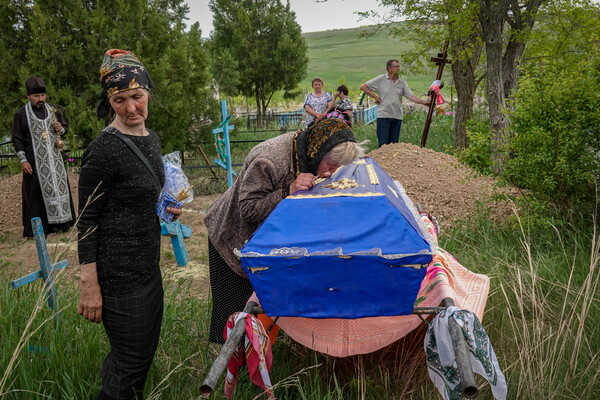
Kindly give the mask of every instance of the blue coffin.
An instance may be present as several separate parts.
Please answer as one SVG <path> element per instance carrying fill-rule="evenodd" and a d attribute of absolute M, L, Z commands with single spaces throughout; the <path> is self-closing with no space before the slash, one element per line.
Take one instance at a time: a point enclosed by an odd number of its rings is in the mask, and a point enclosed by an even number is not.
<path fill-rule="evenodd" d="M 242 263 L 266 313 L 271 316 L 291 316 L 317 318 L 354 318 L 410 314 L 427 267 L 431 260 L 431 250 L 407 204 L 407 199 L 401 194 L 391 178 L 371 158 L 364 158 L 341 168 L 330 178 L 319 183 L 312 189 L 289 196 L 280 203 L 238 253 Z"/>

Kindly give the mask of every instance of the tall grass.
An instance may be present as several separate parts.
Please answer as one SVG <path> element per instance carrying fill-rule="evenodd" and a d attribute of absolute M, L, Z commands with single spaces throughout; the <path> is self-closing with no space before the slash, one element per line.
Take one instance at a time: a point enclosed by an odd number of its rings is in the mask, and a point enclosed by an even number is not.
<path fill-rule="evenodd" d="M 561 231 L 555 230 L 552 237 L 532 231 L 517 216 L 515 228 L 499 229 L 481 215 L 475 229 L 458 228 L 452 235 L 445 236 L 444 246 L 456 255 L 463 264 L 478 272 L 488 274 L 492 279 L 492 288 L 483 322 L 498 355 L 509 385 L 509 399 L 596 399 L 600 390 L 600 328 L 597 323 L 600 313 L 599 272 L 598 263 L 600 241 L 595 226 L 591 227 L 570 225 Z"/>
<path fill-rule="evenodd" d="M 0 398 L 12 399 L 35 398 L 70 399 L 82 399 L 95 398 L 100 389 L 100 368 L 109 348 L 102 326 L 88 322 L 77 314 L 78 290 L 71 277 L 59 272 L 56 278 L 59 300 L 61 304 L 60 320 L 46 305 L 42 282 L 35 282 L 13 291 L 5 284 L 0 291 L 0 369 Z M 208 330 L 208 302 L 197 299 L 190 291 L 190 282 L 168 282 L 166 286 L 166 293 L 164 319 L 160 345 L 148 378 L 147 391 L 149 398 L 191 399 L 197 397 L 200 384 L 189 385 L 190 380 L 196 380 L 206 369 L 214 352 L 210 350 L 206 337 Z M 4 271 L 0 275 L 3 283 L 13 279 Z M 3 264 L 3 270 L 10 266 Z"/>
<path fill-rule="evenodd" d="M 573 244 L 577 250 L 583 248 L 589 257 L 587 265 L 577 263 L 576 255 L 571 255 L 563 248 L 564 261 L 561 275 L 560 267 L 533 252 L 530 244 L 526 239 L 522 242 L 527 264 L 522 269 L 507 265 L 509 279 L 499 285 L 505 301 L 515 305 L 507 310 L 507 318 L 514 337 L 521 346 L 517 347 L 516 359 L 512 364 L 520 375 L 511 377 L 517 395 L 523 399 L 540 394 L 547 399 L 569 399 L 592 398 L 600 393 L 599 373 L 600 339 L 597 318 L 599 309 L 598 286 L 599 277 L 598 262 L 600 242 L 595 229 L 590 240 L 592 247 L 576 238 Z M 562 235 L 557 231 L 557 243 L 563 243 Z"/>
<path fill-rule="evenodd" d="M 600 328 L 597 323 L 600 313 L 599 272 L 600 242 L 595 229 L 575 226 L 555 232 L 553 237 L 538 235 L 526 226 L 502 227 L 496 226 L 480 213 L 472 222 L 440 236 L 441 244 L 469 269 L 489 275 L 493 281 L 483 322 L 493 344 L 508 382 L 510 399 L 595 399 L 600 391 Z M 61 310 L 61 323 L 57 325 L 46 305 L 40 280 L 12 291 L 6 282 L 16 277 L 7 272 L 20 269 L 3 261 L 0 265 L 0 278 L 5 284 L 0 289 L 0 399 L 36 398 L 71 399 L 93 398 L 100 388 L 100 366 L 109 348 L 102 326 L 89 323 L 77 314 L 78 293 L 75 275 L 62 272 L 56 279 Z M 436 399 L 440 397 L 428 378 L 423 353 L 423 326 L 402 340 L 374 353 L 342 359 L 327 356 L 304 348 L 281 332 L 274 347 L 274 364 L 271 375 L 277 397 L 283 399 Z M 210 300 L 197 299 L 188 280 L 173 280 L 169 277 L 165 281 L 165 310 L 160 344 L 145 387 L 148 399 L 197 399 L 201 382 L 220 347 L 208 343 Z M 242 372 L 235 399 L 253 399 L 261 393 L 251 383 L 246 372 Z M 481 398 L 491 398 L 489 387 L 480 378 Z M 223 398 L 221 382 L 213 398 Z"/>

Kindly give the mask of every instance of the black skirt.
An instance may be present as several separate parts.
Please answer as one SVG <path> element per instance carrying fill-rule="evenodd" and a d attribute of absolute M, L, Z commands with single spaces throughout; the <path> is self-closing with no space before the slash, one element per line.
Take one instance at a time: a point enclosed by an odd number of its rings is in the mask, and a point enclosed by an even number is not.
<path fill-rule="evenodd" d="M 102 321 L 110 343 L 111 350 L 105 359 L 101 370 L 102 382 L 102 391 L 99 398 L 130 399 L 136 398 L 141 399 L 146 378 L 158 345 L 163 313 L 163 291 L 161 274 L 158 269 L 146 284 L 123 296 L 103 296 Z"/>
<path fill-rule="evenodd" d="M 254 290 L 249 280 L 237 274 L 232 270 L 214 247 L 209 238 L 208 242 L 210 279 L 212 299 L 212 308 L 209 338 L 210 342 L 220 344 L 224 344 L 223 332 L 229 317 L 234 313 L 244 309 L 248 299 L 252 294 Z"/>

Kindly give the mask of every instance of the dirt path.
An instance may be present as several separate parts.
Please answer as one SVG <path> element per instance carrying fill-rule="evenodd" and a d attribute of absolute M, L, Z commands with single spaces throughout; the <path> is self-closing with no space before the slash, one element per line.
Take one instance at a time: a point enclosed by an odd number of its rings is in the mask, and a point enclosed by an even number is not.
<path fill-rule="evenodd" d="M 190 226 L 193 232 L 192 237 L 186 240 L 186 246 L 191 260 L 185 268 L 177 265 L 169 238 L 162 236 L 161 257 L 161 265 L 166 279 L 170 280 L 191 277 L 194 292 L 203 297 L 208 295 L 209 284 L 208 277 L 207 233 L 203 223 L 203 217 L 209 205 L 218 195 L 198 196 L 190 203 L 185 206 L 184 213 L 180 219 L 182 223 Z M 21 187 L 22 175 L 15 175 L 7 179 L 0 181 L 0 258 L 9 262 L 9 275 L 11 280 L 39 269 L 39 264 L 34 241 L 22 238 L 21 205 Z M 67 277 L 78 278 L 78 262 L 76 238 L 76 233 L 74 229 L 70 233 L 49 234 L 47 238 L 48 250 L 52 261 L 69 260 L 69 266 L 65 271 Z M 78 204 L 77 191 L 78 175 L 69 170 L 68 175 L 76 209 Z"/>

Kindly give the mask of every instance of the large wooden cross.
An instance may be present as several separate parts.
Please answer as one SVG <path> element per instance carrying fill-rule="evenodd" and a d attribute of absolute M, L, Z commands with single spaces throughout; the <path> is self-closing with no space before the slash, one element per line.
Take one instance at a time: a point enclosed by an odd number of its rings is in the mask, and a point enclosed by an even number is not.
<path fill-rule="evenodd" d="M 425 147 L 426 142 L 428 133 L 430 126 L 433 113 L 436 108 L 437 95 L 433 90 L 429 90 L 428 94 L 430 97 L 430 101 L 429 108 L 425 124 L 422 138 L 421 143 L 421 147 Z M 444 48 L 442 53 L 438 53 L 438 57 L 431 57 L 431 61 L 436 63 L 439 67 L 438 66 L 438 71 L 436 76 L 436 80 L 440 80 L 442 76 L 443 69 L 445 64 L 450 64 L 451 60 L 446 58 L 447 54 L 448 42 L 446 41 Z M 443 83 L 440 84 L 440 90 L 443 86 Z"/>
<path fill-rule="evenodd" d="M 36 271 L 11 282 L 11 287 L 15 289 L 38 279 L 43 279 L 49 308 L 58 310 L 58 298 L 56 288 L 54 284 L 54 280 L 53 273 L 68 266 L 68 260 L 63 260 L 53 264 L 51 263 L 41 221 L 40 217 L 33 217 L 31 222 L 35 239 L 39 262 L 40 262 L 40 270 Z"/>

